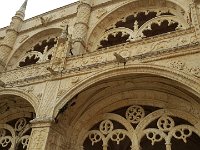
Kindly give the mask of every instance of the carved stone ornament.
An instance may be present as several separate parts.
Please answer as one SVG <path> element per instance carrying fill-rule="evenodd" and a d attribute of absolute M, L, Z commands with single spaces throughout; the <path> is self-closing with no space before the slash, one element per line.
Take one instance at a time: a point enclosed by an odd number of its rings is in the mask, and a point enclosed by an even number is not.
<path fill-rule="evenodd" d="M 53 16 L 52 18 L 52 16 L 48 17 L 41 16 L 43 17 L 40 17 L 41 24 L 44 26 L 48 26 L 46 25 L 51 21 L 52 21 Z"/>
<path fill-rule="evenodd" d="M 61 89 L 61 91 L 60 89 L 57 95 L 57 99 L 60 99 L 63 95 L 64 97 L 64 95 L 67 91 L 65 89 Z"/>
<path fill-rule="evenodd" d="M 20 39 L 19 43 L 22 43 L 29 38 L 29 35 L 25 35 Z"/>
<path fill-rule="evenodd" d="M 99 19 L 108 12 L 107 11 L 107 10 L 103 8 L 102 8 L 98 10 L 97 11 L 97 18 Z"/>
<path fill-rule="evenodd" d="M 71 80 L 71 81 L 73 84 L 77 83 L 80 79 L 78 76 L 77 77 L 73 77 Z"/>
<path fill-rule="evenodd" d="M 89 140 L 90 142 L 85 141 L 84 148 L 90 147 L 91 148 L 97 148 L 96 145 L 101 146 L 106 150 L 110 147 L 117 149 L 119 148 L 121 143 L 124 144 L 126 143 L 122 141 L 129 139 L 130 143 L 125 146 L 129 147 L 133 149 L 139 150 L 142 145 L 140 145 L 141 140 L 145 138 L 150 141 L 151 145 L 153 146 L 157 143 L 159 143 L 164 140 L 166 144 L 166 150 L 170 150 L 173 145 L 173 140 L 181 140 L 186 143 L 190 140 L 190 137 L 194 134 L 192 133 L 197 133 L 197 129 L 193 126 L 188 123 L 177 124 L 178 120 L 177 120 L 176 116 L 170 116 L 166 110 L 152 110 L 149 114 L 145 116 L 145 112 L 145 108 L 141 106 L 133 105 L 126 109 L 126 114 L 125 116 L 120 113 L 110 113 L 104 116 L 107 118 L 99 123 L 98 122 L 99 128 L 96 127 L 88 131 L 87 136 L 87 141 Z M 111 143 L 107 141 L 112 141 L 112 146 L 109 144 Z M 200 134 L 198 134 L 198 138 L 200 138 Z M 178 118 L 182 120 L 184 119 Z"/>
<path fill-rule="evenodd" d="M 26 149 L 28 145 L 29 141 L 29 132 L 31 129 L 29 122 L 28 124 L 26 118 L 21 118 L 16 121 L 14 126 L 12 126 L 8 124 L 0 124 L 0 148 L 7 148 L 9 149 L 16 148 L 20 145 L 22 145 L 23 149 Z"/>
<path fill-rule="evenodd" d="M 170 67 L 171 67 L 175 69 L 184 71 L 193 75 L 197 77 L 200 77 L 200 67 L 196 66 L 198 67 L 189 67 L 184 63 L 186 62 L 178 61 L 174 61 L 170 62 Z"/>
<path fill-rule="evenodd" d="M 66 59 L 68 55 L 69 54 L 72 47 L 72 36 L 69 34 L 68 27 L 69 29 L 68 24 L 63 30 L 61 34 L 58 38 L 58 41 L 54 49 L 53 50 L 51 62 L 51 67 L 49 67 L 53 70 L 51 71 L 55 71 L 62 72 L 60 71 L 64 70 L 66 63 Z"/>

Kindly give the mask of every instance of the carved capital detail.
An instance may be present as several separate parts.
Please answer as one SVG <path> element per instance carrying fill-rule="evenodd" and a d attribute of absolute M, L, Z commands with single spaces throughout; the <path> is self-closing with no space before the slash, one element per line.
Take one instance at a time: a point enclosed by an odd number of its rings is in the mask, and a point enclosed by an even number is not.
<path fill-rule="evenodd" d="M 29 122 L 31 123 L 33 128 L 36 127 L 36 128 L 39 127 L 47 126 L 51 126 L 51 124 L 55 122 L 55 119 L 51 117 L 37 117 L 31 121 Z"/>

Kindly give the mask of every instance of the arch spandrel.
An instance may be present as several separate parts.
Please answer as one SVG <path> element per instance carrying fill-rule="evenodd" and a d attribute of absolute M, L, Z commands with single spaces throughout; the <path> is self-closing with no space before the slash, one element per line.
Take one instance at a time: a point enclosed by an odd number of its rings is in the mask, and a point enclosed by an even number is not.
<path fill-rule="evenodd" d="M 92 27 L 88 34 L 88 41 L 87 39 L 88 45 L 88 51 L 96 51 L 99 43 L 98 39 L 99 40 L 102 38 L 104 31 L 105 33 L 104 29 L 106 29 L 113 24 L 120 20 L 120 18 L 122 18 L 128 15 L 134 14 L 134 12 L 145 11 L 153 9 L 151 8 L 153 7 L 143 6 L 143 4 L 139 4 L 138 1 L 128 1 L 124 2 L 119 6 L 113 10 L 109 11 L 106 15 L 98 21 L 94 27 Z M 160 7 L 162 7 L 162 10 L 166 9 L 166 8 L 173 12 L 176 18 L 176 20 L 179 20 L 184 27 L 185 25 L 185 28 L 189 28 L 189 24 L 187 23 L 189 16 L 188 12 L 189 10 L 189 1 L 182 2 L 178 1 L 170 0 L 168 1 L 164 1 L 160 2 L 154 6 L 155 8 L 154 7 L 155 10 L 159 8 Z M 133 9 L 131 6 L 135 6 L 138 4 L 139 6 Z M 164 3 L 164 7 L 161 5 L 163 5 L 162 2 Z M 127 10 L 128 11 L 123 11 L 123 10 Z M 143 2 L 144 1 L 140 2 L 143 3 Z"/>
<path fill-rule="evenodd" d="M 40 42 L 43 42 L 41 41 L 45 40 L 59 36 L 62 30 L 61 28 L 50 28 L 48 29 L 34 33 L 34 35 L 33 35 L 24 41 L 23 42 L 15 51 L 13 51 L 8 60 L 7 64 L 8 68 L 15 68 L 16 62 L 19 62 L 27 52 L 31 50 L 32 48 L 33 47 Z"/>

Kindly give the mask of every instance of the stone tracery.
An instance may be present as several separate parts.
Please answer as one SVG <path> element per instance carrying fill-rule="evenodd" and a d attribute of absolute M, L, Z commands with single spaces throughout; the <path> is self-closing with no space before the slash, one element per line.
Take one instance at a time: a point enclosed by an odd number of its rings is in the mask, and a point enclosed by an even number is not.
<path fill-rule="evenodd" d="M 198 66 L 194 66 L 192 59 L 199 57 L 191 55 L 198 52 L 192 47 L 198 48 L 198 41 L 194 24 L 198 26 L 197 14 L 194 15 L 196 5 L 192 5 L 192 11 L 188 13 L 186 1 L 181 6 L 173 0 L 162 0 L 116 1 L 113 6 L 112 1 L 106 0 L 102 3 L 98 1 L 82 0 L 78 7 L 78 11 L 73 33 L 72 48 L 76 47 L 73 58 L 66 59 L 64 50 L 68 49 L 61 46 L 57 49 L 53 47 L 57 40 L 53 30 L 53 44 L 48 44 L 47 38 L 52 40 L 47 32 L 51 31 L 51 28 L 43 34 L 38 34 L 27 40 L 29 31 L 31 35 L 46 28 L 59 26 L 62 20 L 69 17 L 64 15 L 60 18 L 55 19 L 57 10 L 51 14 L 45 14 L 45 18 L 50 16 L 54 19 L 43 26 L 41 25 L 29 28 L 26 23 L 35 25 L 34 19 L 26 22 L 23 31 L 19 34 L 19 38 L 8 60 L 8 67 L 12 70 L 1 74 L 1 80 L 5 82 L 6 88 L 20 89 L 36 97 L 33 101 L 38 104 L 37 116 L 30 140 L 29 149 L 68 149 L 77 150 L 84 149 L 123 150 L 130 149 L 139 150 L 140 146 L 144 150 L 154 147 L 154 149 L 182 149 L 182 145 L 186 142 L 190 149 L 191 142 L 199 140 L 199 124 L 197 124 L 199 116 L 199 108 L 189 104 L 190 100 L 195 105 L 200 101 L 194 96 L 199 94 L 198 73 L 199 73 Z M 109 85 L 98 90 L 99 81 L 105 82 L 103 79 L 126 75 L 123 80 L 131 73 L 136 74 L 145 73 L 159 75 L 161 78 L 166 77 L 173 81 L 161 83 L 160 79 L 155 83 L 159 85 L 158 90 L 163 90 L 174 95 L 179 96 L 187 101 L 171 99 L 168 96 L 163 102 L 155 100 L 152 95 L 152 91 L 147 94 L 146 91 L 126 92 L 130 90 L 132 85 L 137 89 L 139 87 L 134 84 L 141 80 L 139 79 L 135 82 L 125 82 L 119 83 L 129 87 L 123 89 L 121 93 Z M 107 102 L 102 101 L 102 105 L 96 105 L 100 101 L 100 97 L 92 95 L 92 100 L 85 103 L 79 103 L 79 94 L 95 83 L 94 92 L 102 92 L 102 97 L 106 98 L 106 93 L 119 94 L 114 98 L 124 100 L 124 96 L 130 94 L 131 98 L 139 93 L 150 98 L 148 102 L 142 98 L 143 102 L 136 101 L 130 102 L 132 100 L 124 102 L 123 106 L 111 102 L 115 101 L 107 98 L 109 105 L 106 106 Z M 0 120 L 3 125 L 8 125 L 10 120 L 17 122 L 12 127 L 17 133 L 24 129 L 25 119 L 33 119 L 32 112 L 25 113 L 21 112 L 11 117 L 8 115 Z M 113 52 L 118 53 L 129 60 L 126 67 L 127 68 L 115 67 L 115 61 L 112 57 Z M 12 137 L 8 137 L 4 129 L 0 130 L 0 140 L 3 146 L 11 146 Z M 23 136 L 19 142 L 22 150 L 26 148 L 29 140 L 29 134 Z M 0 114 L 2 116 L 10 110 L 7 103 L 0 103 Z M 55 123 L 52 115 L 56 117 L 56 121 L 62 121 L 61 117 L 65 110 L 67 110 L 66 116 L 62 122 L 52 130 L 51 125 Z M 177 115 L 173 112 L 168 111 L 168 105 L 172 105 L 169 109 L 178 108 L 180 112 L 185 112 L 185 117 L 181 120 L 181 113 Z M 111 47 L 106 51 L 100 51 L 75 57 L 87 51 L 93 51 L 104 47 Z M 187 58 L 187 63 L 180 63 L 177 69 L 176 56 L 182 62 L 187 54 L 192 56 Z M 59 69 L 58 73 L 50 74 L 47 70 L 49 67 Z M 23 68 L 16 68 L 12 66 L 16 64 L 21 67 L 32 64 L 43 63 L 39 65 L 35 65 Z M 124 115 L 113 110 L 120 107 L 124 107 Z M 179 81 L 178 83 L 174 84 L 172 89 L 168 87 L 163 83 L 168 83 Z M 73 25 L 74 15 L 70 13 L 69 20 L 70 25 Z M 145 90 L 152 80 L 142 83 L 144 86 L 141 90 Z M 42 40 L 28 52 L 27 47 Z M 147 107 L 155 107 L 161 107 L 156 108 L 151 112 L 147 112 Z M 58 51 L 57 55 L 51 58 L 53 49 Z M 95 105 L 102 108 L 100 114 L 97 113 Z M 175 89 L 185 85 L 186 87 L 180 90 L 181 94 Z M 53 67 L 61 62 L 65 62 L 59 68 Z M 62 10 L 63 15 L 68 13 L 68 6 L 66 10 Z M 155 89 L 157 85 L 153 85 L 147 88 Z M 95 113 L 90 116 L 91 109 Z M 93 118 L 97 116 L 101 116 L 101 119 Z M 163 93 L 158 96 L 158 99 L 164 95 Z M 186 121 L 191 119 L 193 124 Z M 156 36 L 156 37 L 145 39 L 143 38 Z M 87 121 L 94 122 L 88 125 Z M 101 21 L 104 16 L 106 21 Z M 127 4 L 135 4 L 128 7 Z M 68 44 L 71 48 L 71 40 Z M 90 108 L 86 112 L 84 108 Z M 83 135 L 88 137 L 82 139 Z M 19 59 L 26 52 L 25 56 Z M 111 104 L 113 108 L 108 108 Z M 16 108 L 16 112 L 21 109 Z M 64 134 L 71 133 L 70 136 Z M 84 95 L 90 95 L 89 92 Z M 188 93 L 193 96 L 187 96 Z M 76 4 L 71 7 L 75 8 Z M 99 14 L 94 13 L 96 10 Z M 180 144 L 179 148 L 175 147 Z M 173 32 L 177 30 L 183 31 Z M 19 43 L 23 43 L 20 47 Z M 107 91 L 103 91 L 106 87 Z M 179 106 L 179 102 L 183 102 Z M 86 141 L 82 144 L 82 140 Z M 182 142 L 177 144 L 177 141 Z"/>
<path fill-rule="evenodd" d="M 5 124 L 0 124 L 0 145 L 1 149 L 6 149 L 10 148 L 19 149 L 26 149 L 28 145 L 31 128 L 29 123 L 27 121 L 30 119 L 26 118 L 21 118 L 19 119 L 14 121 L 15 124 L 13 126 L 13 121 L 9 123 L 9 122 Z"/>
<path fill-rule="evenodd" d="M 20 59 L 19 66 L 21 67 L 30 65 L 38 63 L 47 62 L 45 61 L 51 60 L 52 54 L 52 49 L 55 45 L 57 42 L 57 38 L 55 37 L 53 38 L 49 38 L 51 39 L 44 40 L 40 42 L 34 46 L 28 51 L 27 52 L 23 57 L 23 58 Z"/>
<path fill-rule="evenodd" d="M 0 113 L 1 114 L 0 119 L 0 149 L 3 150 L 11 149 L 11 150 L 15 149 L 19 150 L 23 150 L 27 149 L 31 132 L 32 131 L 30 121 L 35 117 L 35 113 L 34 109 L 30 103 L 23 98 L 19 96 L 9 95 L 1 95 L 0 98 L 0 110 L 2 110 Z"/>
<path fill-rule="evenodd" d="M 135 105 L 125 108 L 120 111 L 119 110 L 120 114 L 115 111 L 106 115 L 108 119 L 106 119 L 95 125 L 87 134 L 84 144 L 84 149 L 88 150 L 92 149 L 96 149 L 101 147 L 105 150 L 112 149 L 129 149 L 133 150 L 142 148 L 146 149 L 144 143 L 144 138 L 151 143 L 151 146 L 157 149 L 159 147 L 157 144 L 164 141 L 166 150 L 171 150 L 172 147 L 176 149 L 176 142 L 173 140 L 183 141 L 187 147 L 192 147 L 191 143 L 188 143 L 195 135 L 198 136 L 198 141 L 200 141 L 200 134 L 196 128 L 188 122 L 180 118 L 178 118 L 166 110 L 163 110 L 163 113 L 158 114 L 163 109 L 158 109 L 157 111 L 155 107 L 153 112 L 148 112 L 147 106 L 142 106 Z M 193 143 L 193 149 L 197 150 L 199 146 L 199 143 Z M 121 119 L 115 120 L 113 115 L 117 115 Z M 137 119 L 137 121 L 131 120 L 130 122 L 130 113 L 132 119 Z M 149 117 L 153 116 L 151 122 L 149 122 Z M 147 111 L 145 117 L 145 111 Z M 120 145 L 123 141 L 123 143 L 120 147 Z M 164 144 L 162 148 L 164 149 Z M 125 121 L 124 116 L 126 119 Z M 124 142 L 129 141 L 131 142 Z"/>
<path fill-rule="evenodd" d="M 99 49 L 115 45 L 133 41 L 140 40 L 140 39 L 153 36 L 170 32 L 183 29 L 186 29 L 188 26 L 179 19 L 172 13 L 171 13 L 169 9 L 160 10 L 152 9 L 153 10 L 141 11 L 135 12 L 135 13 L 128 16 L 122 18 L 118 21 L 106 29 L 105 32 L 99 41 L 99 46 L 98 44 L 97 49 Z"/>

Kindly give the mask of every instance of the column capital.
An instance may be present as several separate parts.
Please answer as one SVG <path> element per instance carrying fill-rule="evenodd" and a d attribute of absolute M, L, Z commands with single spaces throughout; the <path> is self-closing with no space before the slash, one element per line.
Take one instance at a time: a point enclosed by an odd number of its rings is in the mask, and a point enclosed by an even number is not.
<path fill-rule="evenodd" d="M 33 128 L 36 127 L 34 128 L 43 127 L 50 127 L 54 122 L 55 124 L 55 119 L 51 117 L 38 117 L 34 119 L 29 122 L 31 123 Z"/>

